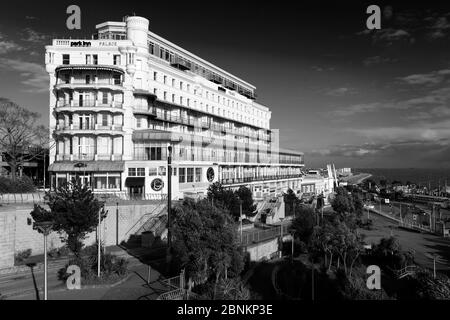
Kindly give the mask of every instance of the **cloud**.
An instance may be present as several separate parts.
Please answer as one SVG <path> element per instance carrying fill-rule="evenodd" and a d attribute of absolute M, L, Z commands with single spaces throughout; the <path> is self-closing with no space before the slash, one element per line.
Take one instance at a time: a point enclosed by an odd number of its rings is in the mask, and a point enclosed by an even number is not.
<path fill-rule="evenodd" d="M 45 92 L 49 90 L 49 81 L 48 74 L 45 69 L 43 65 L 37 63 L 31 62 L 27 62 L 19 60 L 13 59 L 0 58 L 0 68 L 6 70 L 18 72 L 21 77 L 24 78 L 21 83 L 28 87 L 24 92 L 36 93 L 40 93 Z"/>
<path fill-rule="evenodd" d="M 34 44 L 41 44 L 47 42 L 50 38 L 50 37 L 42 33 L 36 31 L 30 28 L 25 28 L 22 33 L 22 38 L 21 40 Z"/>
<path fill-rule="evenodd" d="M 7 40 L 3 34 L 1 32 L 0 35 L 0 55 L 2 55 L 10 53 L 15 51 L 19 51 L 23 50 L 23 47 L 16 43 L 12 41 Z"/>
<path fill-rule="evenodd" d="M 316 66 L 312 66 L 311 68 L 316 71 L 318 72 L 329 71 L 333 71 L 336 69 L 333 67 L 326 67 Z"/>
<path fill-rule="evenodd" d="M 425 121 L 408 126 L 377 127 L 375 128 L 349 128 L 348 131 L 368 139 L 376 141 L 409 141 L 411 140 L 425 142 L 444 142 L 449 145 L 450 137 L 450 120 L 447 119 L 439 122 L 431 121 Z"/>
<path fill-rule="evenodd" d="M 369 30 L 367 29 L 357 33 L 357 35 L 368 36 L 372 39 L 372 44 L 376 45 L 389 46 L 396 42 L 401 41 L 407 43 L 414 43 L 415 41 L 414 37 L 407 31 L 403 29 L 387 28 L 383 28 L 378 30 Z"/>
<path fill-rule="evenodd" d="M 324 93 L 329 96 L 333 96 L 337 97 L 338 96 L 342 96 L 350 94 L 355 94 L 357 93 L 356 89 L 352 88 L 345 87 L 341 87 L 339 88 L 333 89 L 326 92 Z"/>
<path fill-rule="evenodd" d="M 398 141 L 382 143 L 365 143 L 353 145 L 336 145 L 329 148 L 314 150 L 310 152 L 306 152 L 306 157 L 313 158 L 325 158 L 326 162 L 333 161 L 338 161 L 346 163 L 367 165 L 367 164 L 378 165 L 393 167 L 405 167 L 409 166 L 426 167 L 450 167 L 450 145 L 441 141 L 436 142 L 430 141 L 419 141 L 411 139 L 411 140 Z"/>
<path fill-rule="evenodd" d="M 443 82 L 446 78 L 446 77 L 450 75 L 450 69 L 444 69 L 442 70 L 434 71 L 429 73 L 419 74 L 415 74 L 403 77 L 397 78 L 400 80 L 408 84 L 413 85 L 430 85 L 439 84 Z"/>
<path fill-rule="evenodd" d="M 377 56 L 370 56 L 372 57 L 368 57 L 363 60 L 363 64 L 367 67 L 369 66 L 381 64 L 386 63 L 391 63 L 396 62 L 399 60 L 393 58 Z"/>

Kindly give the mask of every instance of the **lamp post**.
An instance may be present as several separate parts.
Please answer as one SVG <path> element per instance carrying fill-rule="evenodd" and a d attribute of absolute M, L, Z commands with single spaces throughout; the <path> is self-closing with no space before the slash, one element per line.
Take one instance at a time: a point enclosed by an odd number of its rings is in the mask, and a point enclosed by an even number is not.
<path fill-rule="evenodd" d="M 167 204 L 168 205 L 167 212 L 168 217 L 167 226 L 168 231 L 167 232 L 167 241 L 168 247 L 167 251 L 166 260 L 168 262 L 170 262 L 171 258 L 171 244 L 172 246 L 171 239 L 171 186 L 172 170 L 171 161 L 172 147 L 170 144 L 168 147 L 167 165 L 168 179 L 167 184 L 168 188 L 167 195 L 168 195 Z"/>
<path fill-rule="evenodd" d="M 297 232 L 293 231 L 292 232 L 291 250 L 291 263 L 293 263 L 294 247 L 295 233 Z"/>
<path fill-rule="evenodd" d="M 101 210 L 99 210 L 98 217 L 98 232 L 97 236 L 98 246 L 98 255 L 97 272 L 97 276 L 100 277 L 100 273 L 101 255 Z"/>
<path fill-rule="evenodd" d="M 239 216 L 240 224 L 240 238 L 242 244 L 243 236 L 243 226 L 242 209 L 242 201 L 243 200 L 239 199 L 240 213 L 240 218 Z"/>
<path fill-rule="evenodd" d="M 53 221 L 44 221 L 40 222 L 35 222 L 33 226 L 43 233 L 44 237 L 44 300 L 48 300 L 48 271 L 47 250 L 47 237 L 50 233 L 53 225 Z"/>

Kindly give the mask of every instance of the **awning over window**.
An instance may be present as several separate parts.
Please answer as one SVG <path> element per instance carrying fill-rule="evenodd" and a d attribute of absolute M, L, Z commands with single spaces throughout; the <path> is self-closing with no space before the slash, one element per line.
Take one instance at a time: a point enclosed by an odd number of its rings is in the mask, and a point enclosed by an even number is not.
<path fill-rule="evenodd" d="M 127 177 L 125 181 L 125 186 L 128 187 L 137 187 L 144 186 L 145 184 L 145 177 Z"/>
<path fill-rule="evenodd" d="M 49 166 L 48 171 L 57 172 L 123 172 L 125 167 L 124 161 L 73 161 L 69 162 L 55 162 Z M 82 164 L 86 166 L 78 165 L 76 164 Z"/>

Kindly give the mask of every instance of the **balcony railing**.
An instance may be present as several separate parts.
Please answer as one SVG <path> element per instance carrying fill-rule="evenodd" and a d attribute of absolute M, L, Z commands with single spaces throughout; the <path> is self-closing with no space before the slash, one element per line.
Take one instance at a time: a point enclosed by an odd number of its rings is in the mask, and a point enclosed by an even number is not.
<path fill-rule="evenodd" d="M 68 102 L 64 101 L 58 101 L 57 103 L 57 107 L 103 107 L 118 108 L 122 108 L 123 104 L 122 102 L 111 101 L 111 102 L 104 103 L 101 101 L 95 100 L 86 100 L 80 101 L 72 100 Z"/>
<path fill-rule="evenodd" d="M 122 131 L 124 126 L 120 125 L 110 124 L 111 125 L 106 125 L 91 123 L 87 123 L 89 124 L 84 124 L 80 125 L 80 124 L 63 125 L 57 124 L 56 126 L 56 130 L 105 130 L 118 131 Z"/>
<path fill-rule="evenodd" d="M 259 181 L 278 180 L 294 178 L 300 178 L 302 174 L 297 174 L 295 175 L 274 175 L 258 177 L 249 177 L 237 178 L 223 179 L 221 180 L 221 184 L 226 185 L 244 183 L 255 182 Z"/>
<path fill-rule="evenodd" d="M 123 157 L 121 154 L 98 154 L 91 153 L 87 154 L 57 154 L 55 158 L 57 162 L 58 161 L 90 161 L 94 160 L 96 161 L 100 160 L 107 161 L 121 161 Z"/>

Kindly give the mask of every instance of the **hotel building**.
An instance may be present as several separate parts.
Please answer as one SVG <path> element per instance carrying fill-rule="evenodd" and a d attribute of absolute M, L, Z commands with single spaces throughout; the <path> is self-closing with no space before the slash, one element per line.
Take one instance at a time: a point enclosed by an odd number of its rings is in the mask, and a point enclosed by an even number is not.
<path fill-rule="evenodd" d="M 149 31 L 149 21 L 143 17 L 131 16 L 120 22 L 105 22 L 96 26 L 97 32 L 91 39 L 54 39 L 52 45 L 46 46 L 46 69 L 50 76 L 50 132 L 51 138 L 50 161 L 51 183 L 54 188 L 76 176 L 80 177 L 98 193 L 120 193 L 151 198 L 158 198 L 167 194 L 167 175 L 172 174 L 172 194 L 178 198 L 192 194 L 204 194 L 211 183 L 218 181 L 227 187 L 236 188 L 242 185 L 250 187 L 257 199 L 283 191 L 289 187 L 301 191 L 303 159 L 303 153 L 281 149 L 278 142 L 278 130 L 270 128 L 271 110 L 257 102 L 254 86 Z M 173 172 L 167 173 L 167 158 L 171 145 Z"/>

